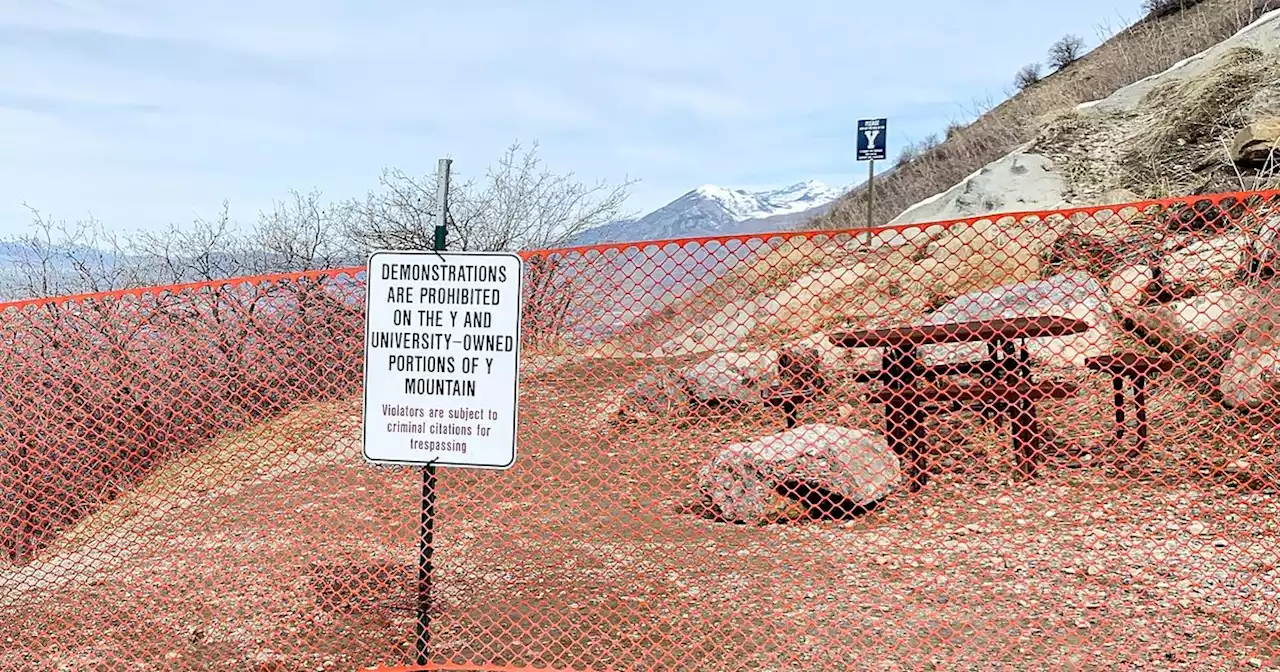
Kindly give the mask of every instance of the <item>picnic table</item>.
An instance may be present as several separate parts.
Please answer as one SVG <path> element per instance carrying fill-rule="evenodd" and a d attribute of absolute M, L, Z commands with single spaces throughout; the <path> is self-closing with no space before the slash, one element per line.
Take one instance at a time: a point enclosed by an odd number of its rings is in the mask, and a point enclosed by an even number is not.
<path fill-rule="evenodd" d="M 1034 477 L 1041 436 L 1035 403 L 1046 398 L 1060 399 L 1076 395 L 1076 385 L 1063 381 L 1033 379 L 1026 339 L 1082 333 L 1090 327 L 1084 320 L 1055 316 L 1038 316 L 898 327 L 831 334 L 830 339 L 837 346 L 848 348 L 882 348 L 881 369 L 862 376 L 864 382 L 879 381 L 883 387 L 869 394 L 870 402 L 883 404 L 886 435 L 892 450 L 905 459 L 910 491 L 918 491 L 928 481 L 928 467 L 924 448 L 925 412 L 947 403 L 956 408 L 967 402 L 977 402 L 986 411 L 1009 417 L 1014 454 L 1019 472 L 1029 478 Z M 980 360 L 926 366 L 921 363 L 917 349 L 927 344 L 985 342 L 987 356 Z M 965 385 L 946 381 L 948 376 L 976 376 L 979 381 Z"/>

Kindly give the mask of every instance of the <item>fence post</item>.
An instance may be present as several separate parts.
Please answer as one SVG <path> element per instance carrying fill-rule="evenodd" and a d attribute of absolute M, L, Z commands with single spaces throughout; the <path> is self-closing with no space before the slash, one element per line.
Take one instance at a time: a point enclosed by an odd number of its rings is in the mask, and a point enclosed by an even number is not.
<path fill-rule="evenodd" d="M 873 220 L 874 188 L 874 166 L 875 162 L 873 158 L 869 163 L 869 175 L 867 183 L 868 187 L 867 223 L 866 244 L 869 247 L 871 243 Z"/>
<path fill-rule="evenodd" d="M 429 650 L 433 550 L 437 477 L 435 464 L 428 464 L 423 468 L 421 506 L 418 580 L 416 665 L 423 666 L 428 664 L 430 655 Z M 450 159 L 439 159 L 437 174 L 438 182 L 436 224 L 434 229 L 433 250 L 440 251 L 446 250 Z"/>

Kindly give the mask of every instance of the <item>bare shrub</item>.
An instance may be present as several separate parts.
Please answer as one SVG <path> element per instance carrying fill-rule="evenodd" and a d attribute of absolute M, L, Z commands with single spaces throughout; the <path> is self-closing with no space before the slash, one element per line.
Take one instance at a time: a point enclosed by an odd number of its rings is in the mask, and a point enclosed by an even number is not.
<path fill-rule="evenodd" d="M 364 321 L 361 285 L 344 268 L 361 264 L 370 248 L 419 249 L 431 247 L 436 183 L 391 170 L 384 174 L 383 189 L 358 202 L 324 203 L 318 193 L 293 192 L 244 228 L 231 220 L 227 203 L 215 217 L 119 239 L 94 220 L 66 224 L 34 211 L 31 233 L 4 243 L 15 263 L 0 279 L 3 298 L 28 300 L 0 308 L 0 375 L 13 383 L 0 388 L 0 548 L 15 562 L 26 562 L 63 529 L 102 506 L 170 457 L 203 447 L 221 435 L 281 415 L 304 403 L 350 395 L 360 387 Z M 554 247 L 585 229 L 617 218 L 627 187 L 592 186 L 543 170 L 533 151 L 519 156 L 517 144 L 490 170 L 483 185 L 459 188 L 450 211 L 450 250 L 523 250 Z M 562 255 L 534 253 L 526 263 L 526 333 L 538 340 L 558 339 L 575 295 L 574 274 Z M 287 272 L 295 275 L 262 280 L 245 277 Z M 107 291 L 139 288 L 138 292 L 121 295 Z"/>
<path fill-rule="evenodd" d="M 619 185 L 580 183 L 571 173 L 557 174 L 545 169 L 537 155 L 537 145 L 522 153 L 519 143 L 511 145 L 479 183 L 473 178 L 450 189 L 448 249 L 485 251 L 546 250 L 560 246 L 583 231 L 621 218 L 630 180 Z M 398 170 L 384 171 L 378 190 L 370 192 L 364 200 L 350 202 L 345 235 L 364 251 L 375 249 L 432 249 L 436 209 L 436 174 L 415 177 Z M 568 259 L 560 255 L 532 255 L 527 266 L 523 336 L 531 346 L 551 346 L 563 338 L 567 326 L 564 318 L 579 288 L 568 266 Z"/>
<path fill-rule="evenodd" d="M 895 161 L 895 167 L 901 167 L 915 160 L 927 152 L 938 146 L 941 142 L 936 134 L 930 134 L 921 140 L 913 143 L 909 143 L 903 147 Z"/>
<path fill-rule="evenodd" d="M 1023 66 L 1014 77 L 1014 84 L 1017 89 L 1023 90 L 1041 81 L 1042 77 L 1040 66 L 1037 62 Z"/>
<path fill-rule="evenodd" d="M 1084 54 L 1084 40 L 1078 36 L 1072 35 L 1066 35 L 1051 46 L 1048 53 L 1048 63 L 1056 72 L 1077 61 Z"/>
<path fill-rule="evenodd" d="M 0 387 L 0 467 L 5 470 L 0 544 L 15 563 L 27 560 L 63 528 L 104 505 L 167 458 L 203 446 L 221 434 L 280 414 L 302 403 L 351 393 L 358 387 L 362 324 L 355 282 L 340 283 L 325 274 L 288 280 L 215 282 L 224 279 L 276 271 L 316 269 L 347 260 L 316 195 L 298 195 L 263 215 L 257 225 L 243 231 L 232 224 L 225 207 L 216 218 L 120 240 L 94 220 L 66 224 L 33 211 L 32 232 L 6 244 L 15 266 L 4 278 L 3 292 L 15 299 L 91 293 L 87 296 L 33 301 L 2 309 L 0 376 L 15 383 Z M 210 283 L 198 288 L 153 290 L 125 295 L 102 292 L 192 282 Z"/>

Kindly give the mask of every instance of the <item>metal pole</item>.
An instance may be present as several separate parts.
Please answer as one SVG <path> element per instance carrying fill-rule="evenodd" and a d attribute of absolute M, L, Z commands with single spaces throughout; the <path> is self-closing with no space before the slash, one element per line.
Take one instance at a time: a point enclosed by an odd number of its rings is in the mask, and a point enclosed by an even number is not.
<path fill-rule="evenodd" d="M 870 246 L 871 242 L 871 229 L 873 225 L 874 182 L 874 159 L 869 160 L 868 195 L 867 218 L 867 245 Z"/>
<path fill-rule="evenodd" d="M 432 568 L 437 478 L 435 464 L 424 466 L 422 480 L 417 612 L 416 665 L 425 666 L 429 661 L 429 651 Z M 440 159 L 438 163 L 438 182 L 436 222 L 433 238 L 433 250 L 442 251 L 446 248 L 450 159 Z"/>

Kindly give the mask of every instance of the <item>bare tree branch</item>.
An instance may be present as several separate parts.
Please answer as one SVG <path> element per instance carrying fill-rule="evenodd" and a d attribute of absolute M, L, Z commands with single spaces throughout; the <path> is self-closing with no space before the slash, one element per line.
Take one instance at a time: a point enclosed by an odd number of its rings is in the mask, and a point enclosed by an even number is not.
<path fill-rule="evenodd" d="M 537 154 L 537 144 L 522 152 L 520 143 L 513 143 L 488 171 L 480 185 L 473 180 L 454 184 L 450 190 L 449 249 L 499 251 L 544 249 L 560 246 L 584 230 L 622 218 L 622 208 L 633 180 L 614 186 L 601 182 L 589 186 L 575 180 L 573 173 L 557 174 L 545 168 Z M 346 220 L 345 234 L 366 251 L 374 249 L 429 249 L 433 243 L 434 220 L 437 210 L 435 173 L 418 178 L 397 170 L 383 171 L 379 191 L 371 192 L 365 199 L 348 204 L 353 211 Z"/>

